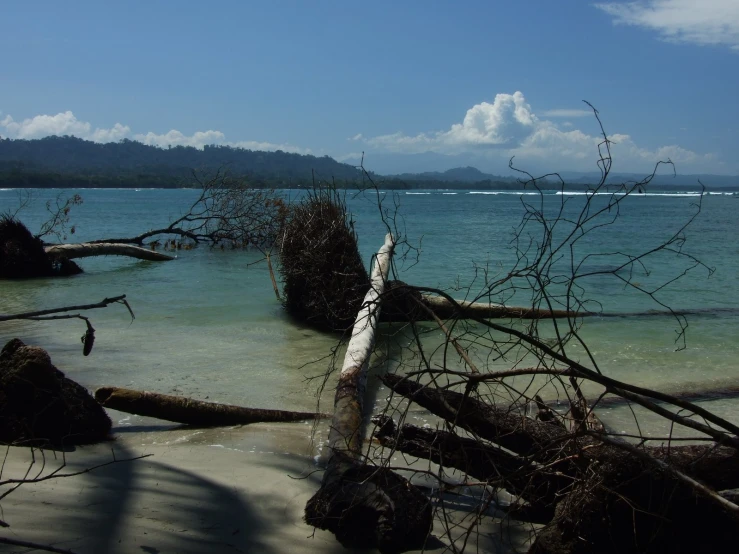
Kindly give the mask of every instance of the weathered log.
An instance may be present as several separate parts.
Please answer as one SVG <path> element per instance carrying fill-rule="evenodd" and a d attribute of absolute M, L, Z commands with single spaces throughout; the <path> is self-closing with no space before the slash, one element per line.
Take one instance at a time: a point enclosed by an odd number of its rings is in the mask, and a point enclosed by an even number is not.
<path fill-rule="evenodd" d="M 513 407 L 498 408 L 457 392 L 426 387 L 416 382 L 397 375 L 387 374 L 381 380 L 392 390 L 451 423 L 474 433 L 478 436 L 518 454 L 540 462 L 551 463 L 555 454 L 561 458 L 577 453 L 577 457 L 570 460 L 574 465 L 557 464 L 558 471 L 573 475 L 601 457 L 608 457 L 611 450 L 619 450 L 616 446 L 601 445 L 595 436 L 580 436 L 569 432 L 557 422 L 532 420 Z M 661 447 L 645 447 L 645 451 L 655 459 L 668 463 L 683 472 L 708 484 L 718 490 L 739 488 L 739 450 L 729 447 L 713 444 Z"/>
<path fill-rule="evenodd" d="M 126 256 L 149 261 L 168 261 L 176 258 L 168 255 L 130 244 L 112 243 L 80 243 L 76 244 L 68 244 L 50 245 L 43 247 L 48 255 L 66 259 L 71 259 L 98 256 L 113 255 Z"/>
<path fill-rule="evenodd" d="M 427 498 L 407 480 L 387 469 L 364 465 L 361 460 L 361 452 L 363 431 L 362 406 L 370 357 L 374 347 L 376 328 L 379 319 L 382 295 L 387 281 L 394 242 L 392 235 L 388 234 L 382 247 L 377 253 L 370 284 L 354 323 L 335 394 L 334 414 L 328 440 L 329 461 L 319 491 L 306 503 L 305 521 L 318 528 L 330 530 L 344 546 L 376 546 L 383 552 L 392 552 L 420 546 L 431 529 L 432 517 L 431 506 Z"/>
<path fill-rule="evenodd" d="M 530 517 L 535 510 L 537 522 L 544 523 L 550 521 L 553 515 L 556 496 L 573 481 L 559 473 L 543 468 L 527 459 L 512 454 L 502 449 L 477 440 L 462 437 L 450 432 L 423 428 L 408 424 L 397 427 L 389 416 L 378 416 L 372 419 L 376 424 L 375 437 L 382 446 L 419 458 L 426 459 L 446 468 L 455 468 L 476 479 L 504 489 L 529 503 L 530 507 L 526 512 Z"/>
<path fill-rule="evenodd" d="M 484 403 L 472 397 L 457 392 L 426 387 L 418 383 L 397 375 L 388 374 L 382 377 L 382 381 L 396 393 L 407 398 L 438 416 L 462 428 L 472 431 L 482 438 L 495 443 L 522 456 L 531 456 L 536 460 L 545 460 L 550 457 L 546 452 L 548 447 L 558 444 L 558 441 L 568 436 L 568 432 L 561 426 L 548 422 L 539 422 L 526 417 L 519 411 L 509 407 L 499 408 Z"/>
<path fill-rule="evenodd" d="M 401 322 L 414 321 L 433 321 L 437 319 L 493 318 L 530 319 L 562 318 L 571 317 L 592 316 L 598 314 L 587 312 L 579 312 L 564 310 L 553 310 L 504 305 L 495 303 L 475 302 L 464 300 L 453 300 L 449 298 L 426 292 L 421 292 L 417 288 L 400 281 L 391 281 L 383 297 L 383 321 Z"/>
<path fill-rule="evenodd" d="M 463 300 L 458 300 L 451 302 L 446 298 L 434 295 L 422 293 L 422 301 L 427 306 L 440 318 L 444 319 L 473 317 L 484 318 L 543 319 L 592 316 L 598 314 L 587 312 L 579 312 L 564 310 L 554 310 L 513 306 L 507 306 L 502 304 L 475 302 Z"/>
<path fill-rule="evenodd" d="M 382 379 L 391 388 L 450 422 L 491 441 L 541 462 L 538 470 L 531 471 L 532 483 L 540 479 L 550 483 L 537 488 L 545 494 L 528 505 L 535 509 L 537 517 L 557 503 L 552 522 L 538 537 L 530 552 L 539 554 L 612 552 L 701 552 L 701 541 L 711 546 L 706 551 L 716 551 L 719 545 L 739 541 L 739 511 L 732 502 L 737 497 L 728 491 L 720 496 L 715 492 L 737 488 L 739 480 L 739 455 L 735 449 L 714 444 L 662 447 L 637 447 L 594 431 L 570 432 L 550 423 L 528 419 L 516 410 L 499 409 L 452 391 L 436 390 L 393 375 Z M 482 476 L 489 468 L 476 452 L 489 452 L 486 442 L 436 435 L 427 446 L 417 440 L 424 430 L 411 432 L 417 444 L 404 444 L 396 439 L 398 449 Z M 697 521 L 711 536 L 696 540 L 690 521 Z M 530 491 L 516 491 L 516 472 L 508 480 L 509 489 L 526 501 Z M 452 452 L 436 452 L 442 445 Z M 468 449 L 470 454 L 460 455 L 458 451 Z M 499 464 L 507 470 L 516 465 Z M 398 437 L 404 438 L 405 427 Z"/>
<path fill-rule="evenodd" d="M 251 408 L 200 401 L 187 398 L 115 387 L 101 387 L 94 392 L 95 399 L 104 407 L 138 415 L 198 426 L 222 426 L 268 422 L 288 422 L 330 417 L 326 414 Z"/>

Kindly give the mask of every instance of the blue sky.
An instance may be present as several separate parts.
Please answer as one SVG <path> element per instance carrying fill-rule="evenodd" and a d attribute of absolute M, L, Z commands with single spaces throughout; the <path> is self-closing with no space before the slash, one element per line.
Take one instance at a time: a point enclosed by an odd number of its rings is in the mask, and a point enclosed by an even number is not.
<path fill-rule="evenodd" d="M 483 170 L 507 174 L 508 159 L 515 154 L 517 165 L 536 171 L 594 170 L 598 128 L 583 99 L 597 106 L 607 131 L 614 141 L 614 170 L 647 172 L 658 159 L 673 159 L 680 173 L 739 174 L 739 0 L 662 0 L 595 2 L 577 0 L 495 1 L 225 1 L 67 2 L 26 0 L 0 3 L 0 136 L 14 138 L 32 138 L 65 133 L 103 142 L 128 138 L 159 145 L 233 144 L 253 149 L 280 149 L 348 160 L 365 151 L 367 168 L 381 172 L 438 169 L 471 164 Z"/>

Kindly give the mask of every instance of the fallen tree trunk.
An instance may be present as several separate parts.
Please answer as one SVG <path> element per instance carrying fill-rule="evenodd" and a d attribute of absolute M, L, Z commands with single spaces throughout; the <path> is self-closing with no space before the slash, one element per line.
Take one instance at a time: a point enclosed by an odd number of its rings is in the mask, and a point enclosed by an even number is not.
<path fill-rule="evenodd" d="M 362 429 L 362 404 L 366 383 L 370 356 L 374 348 L 376 329 L 381 309 L 380 297 L 383 292 L 388 277 L 390 262 L 394 247 L 392 235 L 388 234 L 382 247 L 378 252 L 371 277 L 370 289 L 367 293 L 355 320 L 337 385 L 334 404 L 334 414 L 329 435 L 329 453 L 341 452 L 356 458 L 361 453 Z"/>
<path fill-rule="evenodd" d="M 507 489 L 529 503 L 539 517 L 555 510 L 551 524 L 538 537 L 530 552 L 539 554 L 584 553 L 602 552 L 607 546 L 615 552 L 681 552 L 714 551 L 722 544 L 732 544 L 739 539 L 739 511 L 730 494 L 720 496 L 716 491 L 735 489 L 739 480 L 739 455 L 736 449 L 713 444 L 670 447 L 639 447 L 593 431 L 569 432 L 552 423 L 530 419 L 518 410 L 493 407 L 456 392 L 431 388 L 396 376 L 384 376 L 383 381 L 393 390 L 450 422 L 477 435 L 477 440 L 403 426 L 391 440 L 379 439 L 401 451 L 458 469 Z M 494 444 L 504 446 L 520 456 L 500 456 Z M 709 536 L 696 537 L 691 521 L 696 521 Z M 520 487 L 526 476 L 532 488 Z M 707 550 L 700 545 L 711 545 Z"/>
<path fill-rule="evenodd" d="M 435 289 L 415 287 L 399 281 L 392 281 L 390 290 L 386 292 L 387 298 L 382 299 L 385 306 L 382 321 L 397 322 L 420 321 L 433 321 L 435 317 L 427 312 L 432 309 L 433 314 L 440 319 L 514 319 L 532 320 L 593 317 L 604 318 L 653 317 L 673 317 L 691 315 L 710 315 L 718 313 L 734 313 L 738 310 L 733 308 L 674 310 L 653 310 L 638 312 L 597 312 L 539 308 L 520 306 L 510 306 L 502 304 L 454 299 Z M 426 309 L 419 309 L 418 304 L 419 301 Z"/>
<path fill-rule="evenodd" d="M 446 468 L 455 468 L 476 479 L 505 490 L 529 503 L 530 509 L 526 511 L 530 518 L 536 512 L 536 522 L 547 523 L 553 516 L 556 495 L 573 482 L 564 475 L 501 449 L 478 440 L 462 437 L 450 432 L 423 428 L 408 424 L 397 427 L 389 416 L 379 416 L 373 419 L 376 424 L 374 437 L 383 446 L 419 458 L 428 460 Z"/>
<path fill-rule="evenodd" d="M 50 245 L 43 247 L 48 255 L 68 259 L 110 255 L 126 256 L 149 261 L 168 261 L 176 258 L 168 255 L 130 244 L 112 243 L 80 243 L 76 244 L 68 244 Z"/>
<path fill-rule="evenodd" d="M 530 456 L 534 459 L 547 459 L 546 449 L 569 435 L 563 427 L 550 423 L 541 423 L 526 417 L 517 410 L 498 408 L 486 404 L 476 399 L 458 392 L 427 387 L 398 375 L 388 374 L 382 377 L 383 383 L 396 393 L 403 396 L 440 417 L 460 427 L 473 432 L 482 438 L 495 443 L 522 456 Z"/>
<path fill-rule="evenodd" d="M 594 316 L 599 314 L 588 312 L 579 312 L 564 310 L 555 310 L 510 306 L 492 303 L 473 302 L 464 300 L 458 300 L 451 302 L 446 298 L 429 294 L 421 294 L 422 302 L 436 314 L 439 318 L 444 319 L 476 317 L 483 318 L 545 319 Z M 430 319 L 429 315 L 425 316 Z"/>
<path fill-rule="evenodd" d="M 101 387 L 94 392 L 95 399 L 104 407 L 138 415 L 198 426 L 222 426 L 269 422 L 289 422 L 330 417 L 326 414 L 251 408 L 200 401 L 187 398 L 115 387 Z"/>
<path fill-rule="evenodd" d="M 305 521 L 318 528 L 330 530 L 344 546 L 378 547 L 382 552 L 394 552 L 422 545 L 431 529 L 431 507 L 427 498 L 407 480 L 387 469 L 366 465 L 360 461 L 363 435 L 363 399 L 370 357 L 373 351 L 381 304 L 380 300 L 387 281 L 394 242 L 392 235 L 388 234 L 382 247 L 377 253 L 369 290 L 365 296 L 355 321 L 336 390 L 332 423 L 328 441 L 329 461 L 319 490 L 308 502 L 305 509 Z"/>

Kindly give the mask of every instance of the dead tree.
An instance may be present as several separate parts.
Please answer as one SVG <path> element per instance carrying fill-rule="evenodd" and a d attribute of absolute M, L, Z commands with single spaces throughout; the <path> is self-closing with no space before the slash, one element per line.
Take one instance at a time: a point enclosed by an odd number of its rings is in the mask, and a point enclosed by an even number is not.
<path fill-rule="evenodd" d="M 53 236 L 59 241 L 66 241 L 68 236 L 76 231 L 75 225 L 70 225 L 70 210 L 83 202 L 79 194 L 68 198 L 58 195 L 55 205 L 47 201 L 46 208 L 50 215 L 37 234 L 22 244 L 25 250 L 34 248 L 35 266 L 27 264 L 22 271 L 16 271 L 14 267 L 4 268 L 5 263 L 0 255 L 0 276 L 18 277 L 46 275 L 65 275 L 83 272 L 70 260 L 83 257 L 117 255 L 152 261 L 165 261 L 175 259 L 169 255 L 154 251 L 163 239 L 175 250 L 203 243 L 212 246 L 235 248 L 254 247 L 264 252 L 274 244 L 288 212 L 287 203 L 272 189 L 251 188 L 245 180 L 233 177 L 220 170 L 206 179 L 193 172 L 194 183 L 200 194 L 186 212 L 163 227 L 147 231 L 132 237 L 105 238 L 78 244 L 49 244 L 41 240 Z M 9 244 L 14 247 L 20 243 L 15 237 L 15 222 L 19 211 L 31 202 L 31 197 L 23 197 L 18 210 L 11 214 L 6 214 L 0 222 L 0 253 Z M 3 227 L 10 230 L 12 243 L 5 239 L 6 231 Z"/>
<path fill-rule="evenodd" d="M 142 246 L 148 240 L 159 236 L 214 246 L 222 244 L 232 247 L 269 247 L 274 243 L 288 210 L 287 206 L 280 196 L 272 189 L 259 189 L 250 187 L 246 180 L 233 177 L 222 170 L 218 170 L 213 176 L 203 178 L 194 172 L 192 177 L 196 187 L 200 192 L 196 200 L 192 202 L 187 212 L 163 227 L 147 231 L 132 237 L 109 238 L 91 241 L 98 244 L 107 243 L 132 244 Z"/>
<path fill-rule="evenodd" d="M 377 545 L 382 552 L 393 552 L 422 545 L 431 527 L 431 509 L 423 494 L 403 478 L 384 468 L 379 468 L 362 463 L 362 444 L 364 431 L 363 412 L 363 399 L 370 357 L 373 351 L 381 307 L 380 299 L 385 288 L 394 246 L 393 235 L 388 234 L 382 247 L 376 255 L 370 286 L 355 320 L 336 388 L 333 417 L 328 440 L 328 463 L 319 491 L 308 501 L 305 511 L 306 522 L 319 528 L 331 530 L 344 546 L 365 546 Z"/>
<path fill-rule="evenodd" d="M 663 287 L 691 270 L 712 271 L 685 250 L 686 229 L 701 208 L 669 237 L 641 252 L 593 252 L 583 249 L 590 237 L 616 223 L 628 197 L 647 187 L 654 174 L 641 181 L 608 188 L 606 184 L 611 167 L 610 144 L 605 132 L 599 150 L 600 181 L 575 205 L 564 196 L 544 196 L 540 179 L 525 173 L 522 186 L 540 193 L 535 197 L 522 196 L 523 217 L 511 243 L 517 262 L 500 276 L 487 280 L 478 292 L 468 295 L 470 303 L 459 303 L 440 290 L 401 285 L 408 293 L 390 290 L 383 296 L 396 305 L 400 294 L 405 311 L 392 319 L 404 323 L 381 337 L 398 374 L 382 378 L 394 397 L 369 431 L 381 447 L 366 454 L 366 462 L 398 469 L 390 460 L 395 452 L 428 461 L 425 477 L 435 479 L 434 507 L 443 527 L 442 535 L 456 553 L 474 544 L 470 537 L 495 506 L 513 518 L 543 523 L 530 551 L 537 554 L 567 552 L 679 552 L 718 551 L 739 541 L 739 506 L 735 503 L 739 474 L 739 426 L 682 395 L 673 396 L 613 378 L 605 373 L 580 332 L 588 315 L 601 313 L 600 304 L 587 294 L 587 280 L 596 276 L 615 280 L 628 290 L 645 295 L 662 314 L 670 314 L 676 322 L 679 348 L 684 347 L 688 312 L 670 308 L 658 296 Z M 651 413 L 657 426 L 648 434 L 634 411 L 635 430 L 604 428 L 596 416 L 601 402 L 615 400 Z M 665 253 L 684 264 L 675 273 L 650 286 L 638 283 L 634 274 L 647 271 L 652 260 Z M 468 514 L 448 513 L 443 492 L 461 486 L 474 487 L 479 502 Z M 496 316 L 492 298 L 528 298 L 521 311 Z M 404 423 L 410 409 L 430 412 L 430 429 Z M 487 305 L 488 313 L 467 309 L 479 303 Z M 456 482 L 449 477 L 452 467 L 463 474 Z M 444 299 L 436 303 L 426 301 L 425 292 Z"/>

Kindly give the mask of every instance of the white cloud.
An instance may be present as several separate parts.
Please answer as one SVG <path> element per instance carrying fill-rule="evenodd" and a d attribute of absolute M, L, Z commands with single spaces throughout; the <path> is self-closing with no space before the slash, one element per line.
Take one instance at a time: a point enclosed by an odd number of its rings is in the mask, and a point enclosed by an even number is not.
<path fill-rule="evenodd" d="M 177 130 L 171 130 L 164 134 L 158 134 L 151 132 L 144 134 L 135 134 L 134 139 L 144 144 L 162 147 L 171 146 L 191 146 L 202 149 L 206 145 L 223 143 L 225 136 L 221 131 L 208 130 L 204 132 L 200 131 L 196 132 L 192 135 L 188 136 Z"/>
<path fill-rule="evenodd" d="M 112 129 L 97 129 L 91 134 L 90 140 L 101 143 L 116 142 L 128 136 L 130 132 L 130 128 L 119 123 L 116 123 Z"/>
<path fill-rule="evenodd" d="M 286 143 L 279 144 L 275 143 L 256 141 L 240 141 L 236 142 L 225 143 L 230 146 L 252 150 L 265 151 L 274 151 L 281 150 L 288 153 L 307 154 L 311 154 L 312 150 L 309 148 L 303 148 Z"/>
<path fill-rule="evenodd" d="M 593 161 L 598 145 L 604 139 L 600 136 L 589 135 L 579 130 L 561 131 L 548 122 L 543 124 L 517 148 L 512 150 L 511 154 L 528 159 L 554 160 L 559 159 L 566 159 L 574 162 L 583 161 L 589 164 Z M 665 145 L 652 150 L 638 146 L 630 135 L 616 133 L 608 136 L 611 143 L 611 153 L 615 164 L 622 170 L 626 170 L 630 165 L 645 169 L 659 161 L 670 160 L 678 165 L 698 165 L 702 167 L 709 167 L 717 160 L 714 154 L 699 154 L 676 145 Z"/>
<path fill-rule="evenodd" d="M 562 130 L 552 121 L 540 118 L 534 112 L 520 91 L 513 94 L 498 94 L 492 104 L 485 102 L 475 105 L 467 111 L 463 121 L 452 125 L 449 130 L 430 133 L 421 133 L 413 136 L 397 133 L 361 139 L 370 148 L 382 151 L 409 154 L 428 152 L 444 154 L 471 154 L 504 160 L 516 155 L 522 160 L 540 161 L 554 169 L 592 169 L 598 153 L 598 144 L 604 139 L 599 135 L 591 135 L 575 128 L 571 122 L 561 123 Z M 662 146 L 651 150 L 637 145 L 629 134 L 611 134 L 613 160 L 621 171 L 636 170 L 642 171 L 658 161 L 670 159 L 677 164 L 684 164 L 703 169 L 710 169 L 716 162 L 716 157 L 710 154 L 699 154 L 676 145 Z M 580 110 L 556 110 L 556 114 L 571 116 Z M 591 115 L 593 111 L 581 110 Z"/>
<path fill-rule="evenodd" d="M 130 132 L 130 128 L 117 123 L 110 129 L 104 129 L 98 128 L 93 131 L 90 123 L 78 120 L 70 110 L 53 115 L 40 115 L 17 122 L 8 114 L 0 123 L 0 127 L 4 127 L 4 132 L 13 138 L 26 139 L 31 139 L 54 135 L 72 135 L 81 138 L 103 142 L 122 138 Z"/>
<path fill-rule="evenodd" d="M 355 135 L 354 136 L 347 139 L 349 141 L 357 141 L 363 139 L 363 134 L 361 133 L 359 133 Z"/>
<path fill-rule="evenodd" d="M 415 136 L 407 136 L 400 132 L 364 140 L 372 146 L 399 151 L 420 151 L 455 152 L 477 147 L 507 147 L 514 146 L 533 131 L 538 123 L 538 118 L 534 115 L 521 92 L 516 92 L 512 94 L 497 94 L 492 104 L 485 102 L 476 105 L 468 110 L 462 122 L 453 124 L 447 132 L 421 133 Z"/>
<path fill-rule="evenodd" d="M 116 142 L 131 135 L 131 128 L 118 122 L 111 128 L 93 128 L 89 122 L 79 121 L 71 110 L 53 115 L 40 115 L 17 122 L 9 115 L 0 120 L 0 134 L 14 139 L 35 139 L 50 136 L 70 135 L 100 143 Z M 205 145 L 220 144 L 254 150 L 274 151 L 279 150 L 295 153 L 310 154 L 312 150 L 288 144 L 280 144 L 258 141 L 249 141 L 227 142 L 224 133 L 218 130 L 198 131 L 188 136 L 178 130 L 173 129 L 163 135 L 152 132 L 133 134 L 133 139 L 148 145 L 163 147 L 180 145 L 193 147 L 202 149 Z"/>
<path fill-rule="evenodd" d="M 703 45 L 724 45 L 739 51 L 739 2 L 735 0 L 644 0 L 624 3 L 608 2 L 595 4 L 596 7 L 613 16 L 615 23 L 644 27 L 657 31 L 665 40 Z"/>

